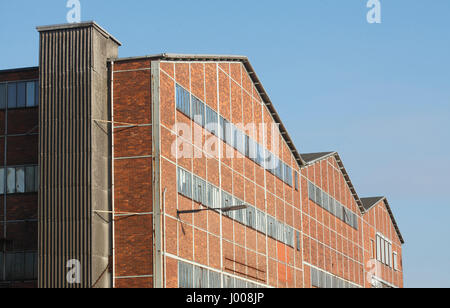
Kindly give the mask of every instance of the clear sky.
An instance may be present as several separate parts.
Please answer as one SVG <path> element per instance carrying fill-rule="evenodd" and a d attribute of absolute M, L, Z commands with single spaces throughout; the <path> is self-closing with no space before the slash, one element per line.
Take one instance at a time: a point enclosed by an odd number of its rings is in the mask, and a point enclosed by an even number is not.
<path fill-rule="evenodd" d="M 83 21 L 95 20 L 123 43 L 120 52 L 120 57 L 137 56 L 164 52 L 181 53 L 236 54 L 248 56 L 275 105 L 300 152 L 339 151 L 360 197 L 387 195 L 405 240 L 404 255 L 406 287 L 450 287 L 450 83 L 450 0 L 382 0 L 382 24 L 370 24 L 366 22 L 367 0 L 328 0 L 274 1 L 258 0 L 224 1 L 200 0 L 163 2 L 157 1 L 81 0 Z M 38 36 L 35 26 L 66 22 L 66 0 L 0 0 L 0 69 L 38 65 Z"/>

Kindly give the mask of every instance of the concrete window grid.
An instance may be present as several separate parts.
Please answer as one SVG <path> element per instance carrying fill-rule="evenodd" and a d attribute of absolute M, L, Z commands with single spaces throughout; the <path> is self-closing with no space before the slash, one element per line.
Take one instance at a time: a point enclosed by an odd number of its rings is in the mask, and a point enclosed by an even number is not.
<path fill-rule="evenodd" d="M 253 140 L 253 137 L 249 136 L 242 130 L 234 125 L 233 123 L 241 123 L 242 119 L 235 121 L 236 120 L 231 121 L 225 117 L 219 112 L 213 110 L 211 111 L 217 113 L 220 118 L 219 123 L 215 122 L 219 126 L 216 132 L 210 131 L 208 132 L 218 137 L 237 152 L 238 158 L 241 154 L 248 159 L 257 161 L 258 165 L 263 163 L 259 161 L 260 150 L 267 152 L 276 162 L 277 166 L 278 167 L 272 170 L 262 166 L 261 167 L 275 176 L 289 186 L 294 188 L 293 177 L 293 171 L 292 167 L 286 164 L 283 159 L 278 157 L 265 146 L 261 146 L 257 140 Z M 187 116 L 190 120 L 207 130 L 205 126 L 205 109 L 201 107 L 211 108 L 207 104 L 197 98 L 194 94 L 187 90 L 180 84 L 176 83 L 176 100 L 177 110 Z M 250 153 L 256 153 L 256 157 L 252 158 L 249 157 L 244 148 L 244 135 L 247 141 L 250 137 L 251 144 L 256 145 L 259 150 L 250 150 Z M 190 109 L 189 106 L 189 99 L 190 101 Z M 282 148 L 279 149 L 282 153 Z M 291 159 L 292 164 L 292 156 Z"/>
<path fill-rule="evenodd" d="M 215 187 L 215 185 L 196 175 L 191 172 L 187 171 L 183 167 L 178 167 L 178 186 L 178 193 L 188 199 L 190 199 L 199 204 L 205 208 L 211 208 L 211 205 L 206 200 L 208 192 L 206 191 L 206 187 L 211 187 L 217 189 L 220 195 L 226 194 L 230 196 L 231 199 L 240 202 L 232 202 L 229 204 L 221 205 L 225 207 L 230 206 L 236 206 L 244 204 L 247 204 L 247 202 L 242 201 L 225 190 Z M 232 217 L 233 212 L 223 215 L 228 217 L 229 219 L 257 232 L 259 232 L 265 235 L 270 234 L 259 230 L 266 230 L 267 226 L 256 226 L 256 206 L 249 204 L 247 211 L 243 210 L 234 213 L 234 217 Z M 274 222 L 276 231 L 269 235 L 272 238 L 294 249 L 294 232 L 298 232 L 300 231 L 290 226 L 284 222 L 281 222 L 267 213 L 261 212 L 266 215 L 267 219 Z M 201 183 L 202 196 L 200 197 L 195 183 L 199 183 L 200 181 Z M 252 214 L 249 218 L 248 213 Z M 186 185 L 190 185 L 189 189 Z"/>
<path fill-rule="evenodd" d="M 168 77 L 172 79 L 175 84 L 176 81 L 176 77 L 175 80 L 168 74 L 161 69 L 161 71 L 167 75 L 168 75 Z M 247 180 L 249 180 L 249 179 L 245 177 L 246 176 L 241 174 L 241 176 L 242 176 Z M 251 183 L 255 184 L 259 186 L 258 184 L 250 180 Z M 219 168 L 223 167 L 222 166 L 220 163 Z M 176 117 L 177 115 L 178 117 L 178 115 L 175 110 Z M 217 87 L 218 85 L 218 81 L 216 81 L 217 83 Z M 223 146 L 223 144 L 222 144 L 218 146 Z M 217 103 L 219 104 L 219 99 Z M 168 129 L 167 126 L 166 129 Z M 217 64 L 216 66 L 218 66 Z M 179 249 L 178 247 L 177 249 Z M 175 65 L 174 66 L 175 68 Z M 176 72 L 175 73 L 176 75 Z M 231 98 L 230 99 L 231 101 Z M 220 159 L 219 160 L 220 162 Z M 255 197 L 256 199 L 256 196 Z M 177 231 L 178 233 L 178 230 Z M 266 250 L 267 252 L 267 249 Z"/>
<path fill-rule="evenodd" d="M 381 262 L 377 261 L 377 252 L 376 248 L 377 246 L 376 239 L 377 239 L 376 235 L 380 233 L 389 240 L 392 244 L 392 249 L 394 253 L 401 251 L 401 247 L 395 239 L 397 235 L 394 231 L 390 217 L 384 205 L 384 202 L 380 202 L 380 203 L 373 207 L 364 217 L 364 223 L 367 229 L 372 230 L 375 235 L 374 239 L 369 235 L 373 232 L 367 233 L 366 239 L 375 240 L 375 255 L 373 259 L 380 263 L 382 268 L 382 277 L 375 277 L 375 279 L 380 279 L 387 283 L 395 284 L 395 280 L 397 283 L 396 287 L 400 286 L 401 281 L 395 276 L 401 277 L 402 269 L 395 270 L 391 268 L 387 268 L 387 266 Z M 381 230 L 388 230 L 389 232 L 383 234 Z M 369 253 L 366 249 L 365 252 L 370 256 L 370 251 Z M 369 221 L 373 219 L 374 225 Z M 390 226 L 388 229 L 385 225 Z M 386 280 L 390 280 L 390 282 L 386 282 Z"/>
<path fill-rule="evenodd" d="M 26 79 L 14 81 L 10 81 L 0 82 L 0 95 L 3 97 L 0 97 L 0 110 L 14 109 L 33 108 L 38 106 L 39 88 L 39 80 L 34 78 L 35 79 Z M 9 97 L 10 85 L 13 86 L 14 92 L 14 97 L 15 103 L 13 107 L 11 106 L 11 102 L 9 102 Z M 19 97 L 20 101 L 24 101 L 19 104 Z M 30 94 L 31 90 L 34 93 Z"/>
<path fill-rule="evenodd" d="M 311 237 L 311 224 L 309 224 L 309 234 L 306 235 L 309 239 L 321 244 L 335 252 L 337 256 L 341 255 L 344 259 L 345 258 L 349 261 L 355 262 L 361 266 L 364 264 L 356 260 L 345 255 L 341 252 L 324 243 L 321 242 L 316 239 Z M 314 218 L 307 213 L 303 212 L 302 211 L 302 215 L 309 219 L 314 221 L 316 225 L 316 235 L 320 225 L 322 225 L 323 232 L 325 232 L 325 226 L 317 219 L 318 215 L 316 213 Z M 315 179 L 316 177 L 315 175 L 311 175 L 307 172 L 312 169 L 316 174 L 316 169 L 314 165 L 314 168 L 306 169 L 308 176 L 301 175 L 307 182 L 312 180 L 308 179 L 311 178 Z M 325 184 L 321 182 L 318 184 L 322 187 L 327 187 L 326 190 L 331 191 L 330 186 L 330 180 L 331 176 L 329 174 L 327 177 L 328 183 Z M 351 244 L 356 244 L 357 250 L 364 251 L 357 241 L 356 243 L 353 239 L 346 236 L 342 238 L 349 240 L 353 243 Z M 327 165 L 331 165 L 332 169 L 339 171 L 337 174 L 341 174 L 341 171 L 339 170 L 327 160 Z M 313 205 L 314 211 L 319 211 L 323 210 L 318 207 L 319 206 Z M 325 254 L 323 257 L 325 266 L 326 259 Z M 321 163 L 314 163 L 321 168 Z M 336 184 L 336 179 L 332 182 L 335 187 Z M 332 216 L 332 219 L 335 219 L 335 224 L 337 219 L 338 218 Z M 336 231 L 336 242 L 339 235 Z M 319 253 L 317 249 L 317 258 L 319 257 Z M 320 178 L 322 182 L 324 177 L 321 176 Z M 332 190 L 336 193 L 336 187 Z M 339 192 L 342 193 L 342 189 L 339 189 Z M 341 202 L 346 206 L 346 202 Z M 312 254 L 312 250 L 310 248 L 310 254 Z M 310 260 L 312 260 L 312 255 L 310 255 Z M 339 181 L 340 186 L 343 182 Z M 364 257 L 360 256 L 362 258 Z"/>

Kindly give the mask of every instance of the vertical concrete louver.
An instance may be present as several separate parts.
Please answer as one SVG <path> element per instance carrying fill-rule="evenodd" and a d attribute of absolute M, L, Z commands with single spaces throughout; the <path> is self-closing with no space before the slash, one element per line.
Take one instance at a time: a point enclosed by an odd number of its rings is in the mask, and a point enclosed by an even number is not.
<path fill-rule="evenodd" d="M 110 125 L 95 120 L 109 121 L 110 117 L 108 58 L 117 58 L 120 43 L 95 23 L 87 23 L 51 26 L 37 28 L 40 33 L 40 168 L 39 211 L 39 286 L 44 288 L 67 287 L 110 287 L 112 279 L 108 269 L 111 252 L 111 215 L 103 212 L 111 211 L 110 169 L 111 148 Z M 69 269 L 66 264 L 70 260 L 78 260 L 80 264 L 80 283 L 68 283 L 67 276 Z"/>

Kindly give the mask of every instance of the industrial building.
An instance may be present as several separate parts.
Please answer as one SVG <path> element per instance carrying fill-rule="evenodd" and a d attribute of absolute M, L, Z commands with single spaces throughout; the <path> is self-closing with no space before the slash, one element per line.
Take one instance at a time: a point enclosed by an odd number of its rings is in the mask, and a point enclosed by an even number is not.
<path fill-rule="evenodd" d="M 248 58 L 242 56 L 161 54 L 131 58 L 118 58 L 120 42 L 94 22 L 40 27 L 39 67 L 0 71 L 0 192 L 0 287 L 145 288 L 403 288 L 402 246 L 404 241 L 386 197 L 360 198 L 337 152 L 301 154 L 294 144 Z"/>

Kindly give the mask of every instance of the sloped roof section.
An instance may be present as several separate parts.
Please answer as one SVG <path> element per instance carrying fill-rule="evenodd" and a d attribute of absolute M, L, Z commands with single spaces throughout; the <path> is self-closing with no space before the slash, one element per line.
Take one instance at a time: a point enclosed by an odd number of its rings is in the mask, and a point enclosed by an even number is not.
<path fill-rule="evenodd" d="M 368 211 L 378 203 L 384 199 L 384 197 L 370 197 L 368 198 L 361 198 L 362 204 L 363 202 L 363 207 L 364 207 L 366 212 Z"/>
<path fill-rule="evenodd" d="M 365 207 L 367 207 L 367 208 L 364 214 L 368 212 L 378 204 L 383 201 L 389 214 L 397 234 L 402 244 L 405 244 L 405 241 L 401 233 L 390 206 L 388 201 L 386 197 L 368 197 L 370 198 L 365 198 L 361 199 Z"/>
<path fill-rule="evenodd" d="M 328 157 L 335 153 L 336 152 L 325 152 L 321 153 L 315 153 L 301 154 L 301 155 L 303 159 L 306 163 L 311 163 Z"/>
<path fill-rule="evenodd" d="M 275 123 L 278 124 L 281 134 L 291 151 L 300 167 L 304 166 L 306 163 L 296 148 L 286 128 L 282 122 L 271 100 L 259 79 L 249 60 L 246 56 L 230 55 L 215 55 L 183 54 L 176 54 L 165 53 L 161 54 L 151 55 L 140 57 L 126 58 L 110 59 L 116 62 L 144 59 L 172 61 L 214 61 L 237 62 L 241 62 L 246 69 L 264 103 L 268 109 Z"/>
<path fill-rule="evenodd" d="M 320 152 L 322 153 L 317 153 L 301 154 L 302 158 L 306 162 L 306 166 L 312 165 L 321 160 L 326 159 L 330 157 L 335 157 L 338 164 L 339 168 L 342 173 L 351 193 L 355 200 L 359 208 L 362 215 L 365 211 L 364 207 L 356 191 L 355 187 L 354 187 L 339 155 L 337 152 Z"/>

